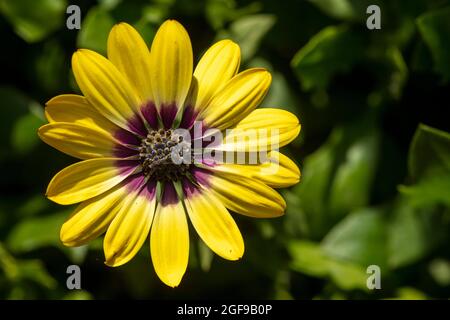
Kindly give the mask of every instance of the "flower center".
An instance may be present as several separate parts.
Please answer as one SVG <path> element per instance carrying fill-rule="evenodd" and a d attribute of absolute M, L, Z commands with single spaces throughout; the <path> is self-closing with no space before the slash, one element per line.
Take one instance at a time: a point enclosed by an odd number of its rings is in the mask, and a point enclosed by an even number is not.
<path fill-rule="evenodd" d="M 142 141 L 139 150 L 140 151 L 139 155 L 143 172 L 146 177 L 158 180 L 174 181 L 178 180 L 187 173 L 192 158 L 190 145 L 190 141 L 184 141 L 183 136 L 176 134 L 171 130 L 158 129 L 160 130 L 151 130 Z M 183 159 L 186 159 L 186 155 L 189 160 L 187 164 Z"/>

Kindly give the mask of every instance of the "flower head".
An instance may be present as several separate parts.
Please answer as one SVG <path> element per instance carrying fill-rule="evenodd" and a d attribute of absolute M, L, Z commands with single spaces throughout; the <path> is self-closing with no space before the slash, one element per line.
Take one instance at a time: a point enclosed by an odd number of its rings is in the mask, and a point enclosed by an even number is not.
<path fill-rule="evenodd" d="M 38 129 L 41 139 L 58 150 L 82 160 L 57 173 L 48 186 L 47 197 L 57 203 L 65 205 L 81 203 L 62 226 L 60 237 L 66 246 L 81 246 L 106 232 L 104 239 L 105 263 L 110 266 L 119 266 L 129 261 L 138 252 L 149 235 L 151 256 L 156 273 L 163 282 L 173 287 L 179 284 L 187 268 L 189 252 L 188 218 L 201 238 L 217 255 L 235 261 L 243 256 L 244 244 L 240 231 L 228 210 L 252 217 L 275 217 L 284 214 L 285 200 L 272 188 L 289 186 L 298 182 L 300 173 L 296 164 L 275 149 L 291 142 L 300 132 L 299 120 L 291 113 L 278 109 L 255 109 L 267 93 L 271 80 L 271 74 L 260 67 L 239 72 L 240 52 L 238 45 L 229 40 L 219 41 L 206 51 L 194 70 L 190 38 L 182 25 L 169 19 L 158 30 L 150 50 L 134 28 L 124 22 L 114 26 L 108 37 L 108 58 L 83 48 L 74 53 L 72 60 L 73 73 L 84 96 L 68 94 L 55 97 L 47 103 L 45 112 L 49 123 Z"/>

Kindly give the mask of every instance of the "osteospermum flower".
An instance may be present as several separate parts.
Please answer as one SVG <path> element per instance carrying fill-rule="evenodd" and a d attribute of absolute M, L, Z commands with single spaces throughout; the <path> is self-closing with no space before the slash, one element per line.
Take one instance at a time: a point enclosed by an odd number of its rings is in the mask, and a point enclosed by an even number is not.
<path fill-rule="evenodd" d="M 81 203 L 63 225 L 59 236 L 66 246 L 81 246 L 106 232 L 104 239 L 105 263 L 110 266 L 119 266 L 129 261 L 138 252 L 149 235 L 151 256 L 156 273 L 163 282 L 173 287 L 179 284 L 187 268 L 189 251 L 188 217 L 201 239 L 217 254 L 225 259 L 234 260 L 241 258 L 244 252 L 244 243 L 240 231 L 227 209 L 252 217 L 278 217 L 285 211 L 285 200 L 272 188 L 289 186 L 298 182 L 300 173 L 296 165 L 289 159 L 274 149 L 274 145 L 284 146 L 296 137 L 301 129 L 298 120 L 292 113 L 278 109 L 255 109 L 268 91 L 271 80 L 270 72 L 260 68 L 249 69 L 238 73 L 240 61 L 240 49 L 234 42 L 227 40 L 217 42 L 202 57 L 194 70 L 191 44 L 188 34 L 178 22 L 169 19 L 160 27 L 153 41 L 150 51 L 135 29 L 123 22 L 113 27 L 108 39 L 107 58 L 89 50 L 81 49 L 74 53 L 72 63 L 75 78 L 84 96 L 68 94 L 55 97 L 47 103 L 45 112 L 49 123 L 39 128 L 39 135 L 43 141 L 61 151 L 82 160 L 57 173 L 48 186 L 47 197 L 57 203 L 64 205 Z M 231 139 L 210 145 L 200 144 L 200 149 L 216 152 L 250 154 L 254 147 L 268 152 L 268 156 L 254 164 L 238 164 L 209 160 L 176 163 L 171 156 L 174 150 L 194 160 L 193 140 L 175 133 L 177 128 L 192 129 L 196 120 L 204 126 L 203 133 L 210 127 L 225 133 L 225 138 L 239 135 L 242 130 L 252 129 L 257 133 L 246 138 L 244 142 Z M 273 135 L 262 134 L 268 130 L 278 133 Z"/>

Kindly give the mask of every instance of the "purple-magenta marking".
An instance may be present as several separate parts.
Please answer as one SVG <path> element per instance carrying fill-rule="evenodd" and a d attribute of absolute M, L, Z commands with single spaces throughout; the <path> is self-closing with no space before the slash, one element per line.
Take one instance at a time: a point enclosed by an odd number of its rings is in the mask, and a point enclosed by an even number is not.
<path fill-rule="evenodd" d="M 146 198 L 150 200 L 154 198 L 156 194 L 156 181 L 149 181 L 144 187 L 141 191 L 141 195 L 145 196 Z"/>
<path fill-rule="evenodd" d="M 117 160 L 115 164 L 116 166 L 119 170 L 119 174 L 122 175 L 128 175 L 132 173 L 139 165 L 140 164 L 139 160 Z"/>
<path fill-rule="evenodd" d="M 147 130 L 144 123 L 140 117 L 141 116 L 139 116 L 135 114 L 133 117 L 128 120 L 127 124 L 130 129 L 131 130 L 141 136 L 145 137 L 147 134 Z"/>
<path fill-rule="evenodd" d="M 134 150 L 119 144 L 116 144 L 114 147 L 113 152 L 113 156 L 119 158 L 126 158 L 134 156 L 136 156 L 140 153 L 136 150 Z"/>
<path fill-rule="evenodd" d="M 189 129 L 191 128 L 195 121 L 198 114 L 195 110 L 191 105 L 187 105 L 189 106 L 186 106 L 183 112 L 182 120 L 180 126 L 180 128 Z"/>
<path fill-rule="evenodd" d="M 192 174 L 197 182 L 207 187 L 211 186 L 210 185 L 210 180 L 212 172 L 206 169 L 200 168 L 193 166 L 190 169 L 191 174 Z"/>
<path fill-rule="evenodd" d="M 187 178 L 183 179 L 183 190 L 186 197 L 189 198 L 193 197 L 196 193 L 199 193 L 200 191 L 197 186 L 196 186 L 189 181 Z"/>
<path fill-rule="evenodd" d="M 161 119 L 165 129 L 168 129 L 172 127 L 174 121 L 178 111 L 178 109 L 175 103 L 170 103 L 172 104 L 162 104 L 160 109 L 160 113 Z"/>
<path fill-rule="evenodd" d="M 157 110 L 155 104 L 151 101 L 147 101 L 141 108 L 141 112 L 143 116 L 147 122 L 153 129 L 157 129 L 158 127 Z"/>
<path fill-rule="evenodd" d="M 142 187 L 145 182 L 145 176 L 140 173 L 129 176 L 123 183 L 126 185 L 127 190 L 130 192 L 138 190 Z"/>
<path fill-rule="evenodd" d="M 162 195 L 161 203 L 164 207 L 165 206 L 173 204 L 177 204 L 179 201 L 175 188 L 172 182 L 168 182 L 164 184 L 163 197 Z"/>
<path fill-rule="evenodd" d="M 139 146 L 141 142 L 139 138 L 134 134 L 126 130 L 122 129 L 119 129 L 114 132 L 114 137 L 120 142 L 124 144 L 131 145 Z"/>

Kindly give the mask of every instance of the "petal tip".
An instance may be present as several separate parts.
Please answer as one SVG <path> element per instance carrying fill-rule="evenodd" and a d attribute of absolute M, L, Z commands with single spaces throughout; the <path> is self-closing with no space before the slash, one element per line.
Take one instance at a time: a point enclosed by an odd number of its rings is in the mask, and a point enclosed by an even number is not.
<path fill-rule="evenodd" d="M 184 31 L 184 26 L 176 20 L 174 19 L 167 19 L 161 24 L 158 31 L 163 30 L 172 29 L 176 28 L 174 29 L 182 28 Z"/>
<path fill-rule="evenodd" d="M 221 43 L 225 46 L 230 46 L 235 48 L 240 49 L 239 44 L 234 41 L 230 39 L 225 39 L 223 40 L 222 40 L 218 43 Z"/>
<path fill-rule="evenodd" d="M 73 56 L 79 56 L 79 55 L 87 53 L 88 49 L 79 48 L 74 52 Z"/>
<path fill-rule="evenodd" d="M 263 69 L 262 71 L 264 76 L 269 83 L 272 81 L 272 76 L 270 72 L 266 69 Z"/>
<path fill-rule="evenodd" d="M 75 247 L 77 246 L 75 242 L 72 240 L 72 236 L 70 234 L 69 235 L 67 230 L 65 230 L 64 225 L 63 226 L 60 231 L 60 240 L 63 245 L 67 247 Z"/>
<path fill-rule="evenodd" d="M 181 22 L 180 24 L 177 20 L 170 18 L 166 20 L 165 20 L 161 26 L 164 25 L 180 25 L 181 27 Z"/>
<path fill-rule="evenodd" d="M 76 59 L 84 58 L 88 58 L 88 56 L 98 55 L 102 56 L 101 55 L 94 51 L 89 49 L 83 48 L 79 48 L 73 53 L 72 58 L 72 62 Z"/>
<path fill-rule="evenodd" d="M 172 288 L 175 288 L 179 286 L 181 282 L 182 278 L 182 275 L 181 277 L 177 275 L 173 275 L 167 278 L 164 278 L 164 279 L 160 277 L 161 281 L 168 286 Z"/>
<path fill-rule="evenodd" d="M 45 124 L 45 125 L 40 126 L 37 131 L 37 133 L 40 139 L 42 140 L 43 132 L 44 128 L 49 124 Z"/>
<path fill-rule="evenodd" d="M 135 30 L 134 27 L 126 22 L 121 21 L 121 22 L 116 23 L 112 28 L 110 32 L 110 35 L 123 30 L 124 31 L 131 29 L 134 31 Z"/>
<path fill-rule="evenodd" d="M 261 84 L 266 87 L 269 87 L 272 81 L 272 77 L 271 73 L 265 68 L 259 67 L 258 68 L 254 68 L 248 69 L 242 73 L 246 73 L 245 72 L 253 73 L 254 78 L 255 77 L 259 77 L 260 81 Z"/>
<path fill-rule="evenodd" d="M 70 204 L 63 200 L 59 199 L 57 194 L 50 195 L 50 191 L 46 191 L 48 192 L 45 195 L 47 198 L 48 199 L 60 205 L 66 205 Z"/>
<path fill-rule="evenodd" d="M 121 259 L 119 255 L 114 254 L 110 256 L 109 255 L 105 253 L 105 259 L 104 264 L 110 267 L 118 267 L 124 265 L 124 264 L 129 261 L 126 259 Z"/>
<path fill-rule="evenodd" d="M 229 251 L 226 257 L 223 257 L 226 259 L 232 261 L 237 261 L 243 258 L 244 253 L 244 249 L 242 247 L 242 250 L 235 251 L 231 249 Z"/>

